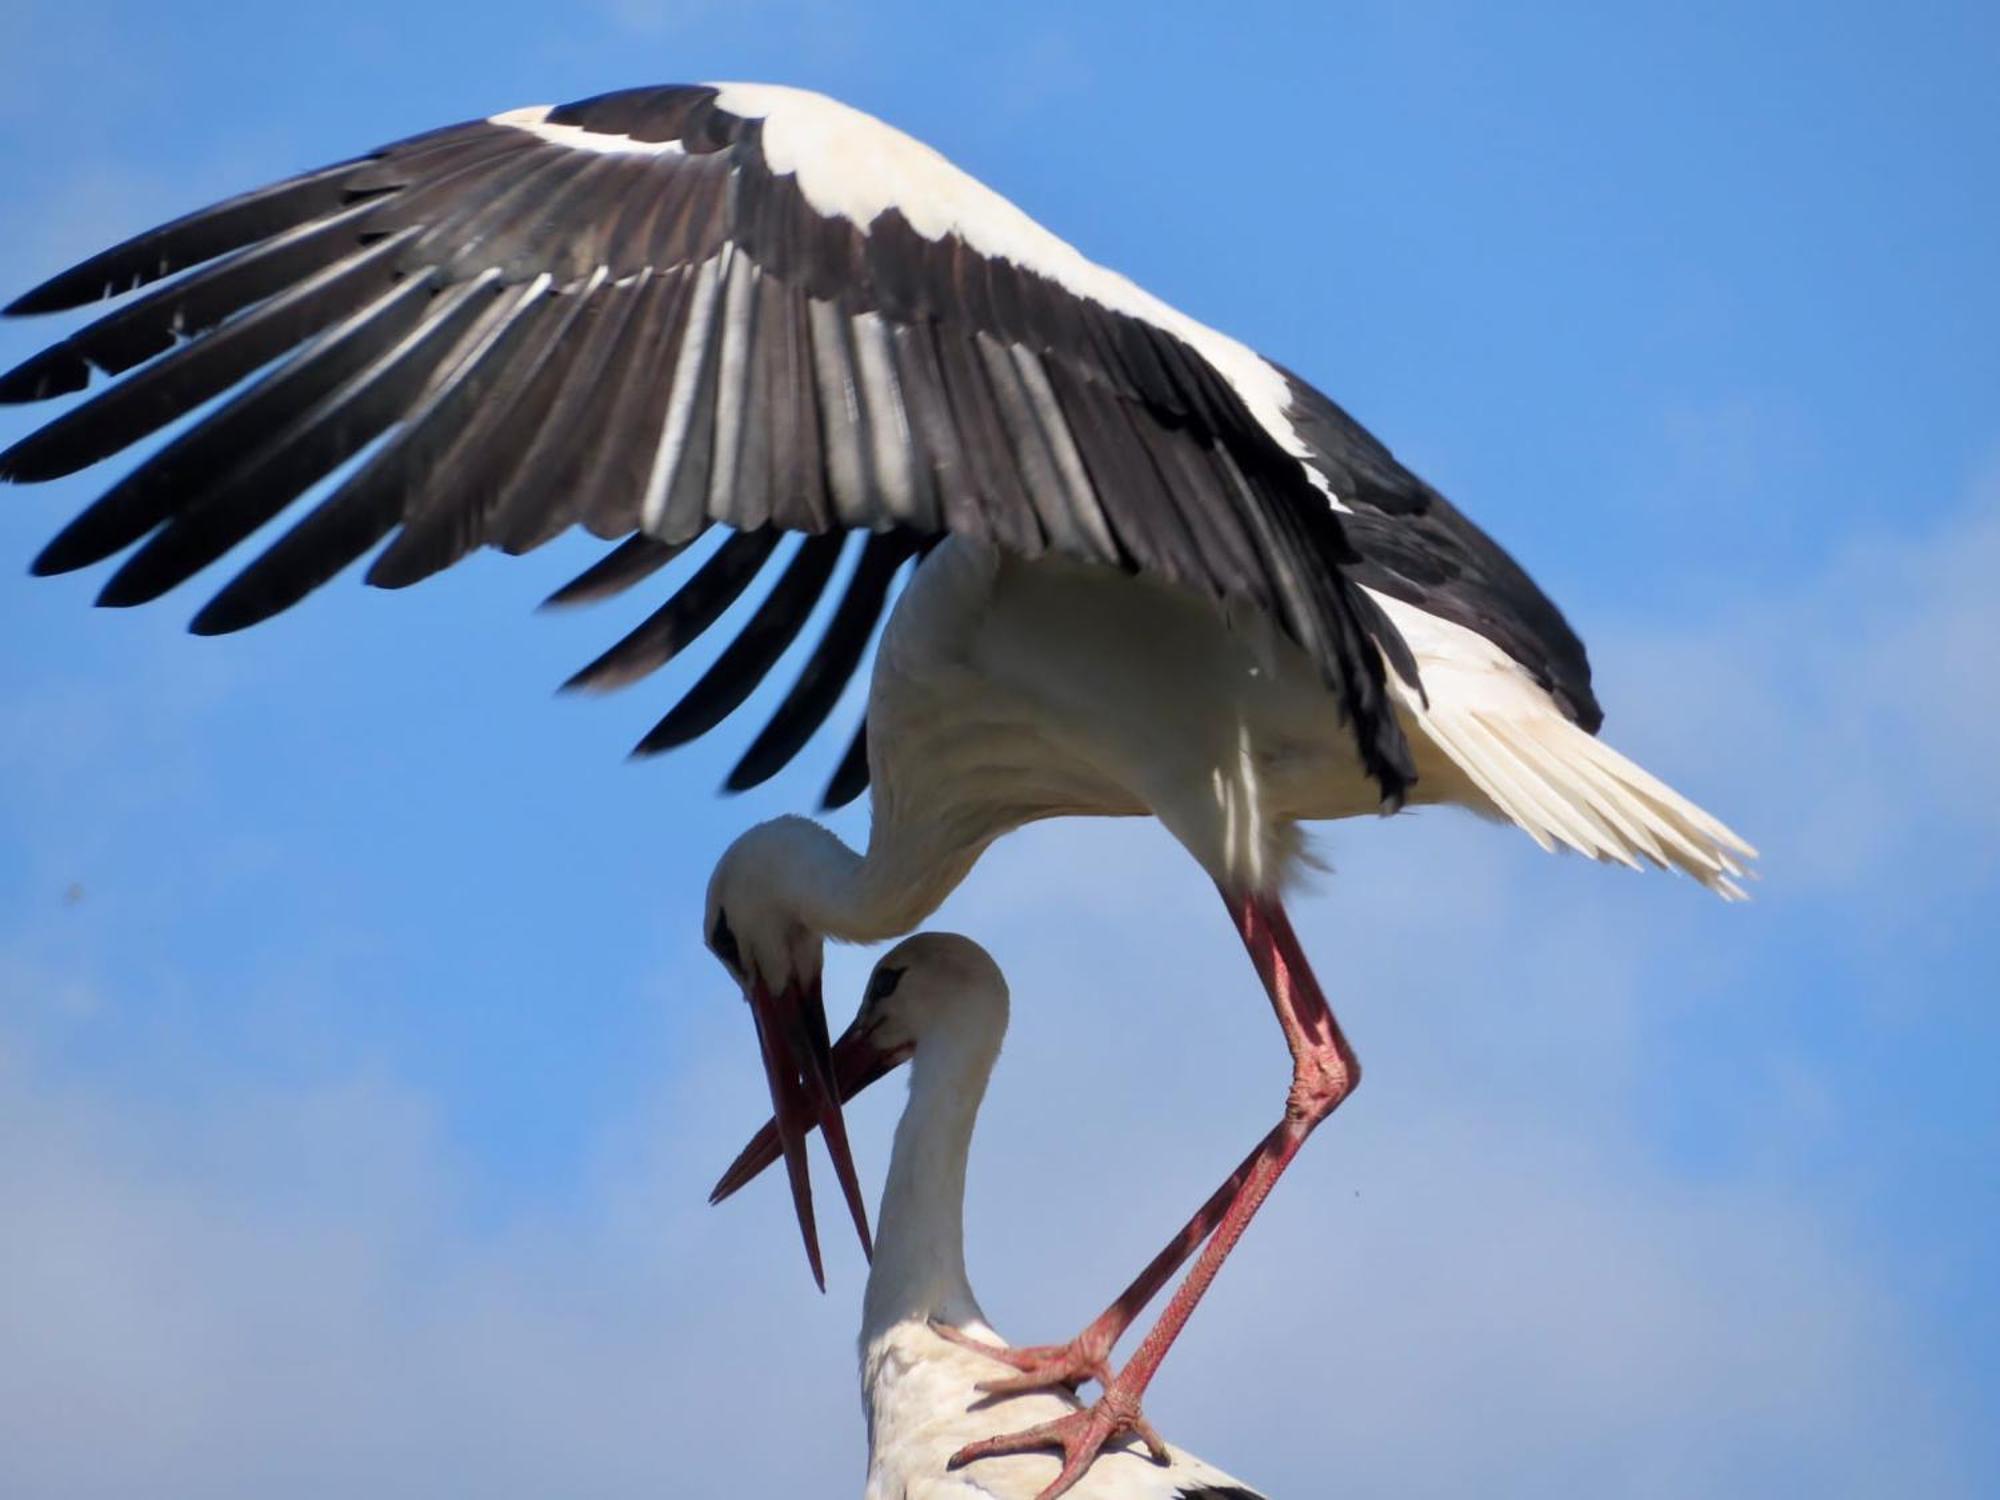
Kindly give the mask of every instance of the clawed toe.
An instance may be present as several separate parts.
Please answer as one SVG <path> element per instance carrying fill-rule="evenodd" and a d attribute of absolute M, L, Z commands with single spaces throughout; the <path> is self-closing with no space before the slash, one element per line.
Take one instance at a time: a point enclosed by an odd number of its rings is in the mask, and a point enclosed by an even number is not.
<path fill-rule="evenodd" d="M 955 1470 L 980 1459 L 1055 1449 L 1061 1451 L 1064 1465 L 1054 1481 L 1036 1499 L 1053 1500 L 1070 1489 L 1086 1472 L 1107 1443 L 1128 1433 L 1138 1437 L 1148 1450 L 1154 1462 L 1164 1465 L 1171 1460 L 1163 1440 L 1141 1413 L 1137 1399 L 1126 1395 L 1110 1384 L 1104 1396 L 1092 1406 L 1028 1428 L 967 1444 L 949 1459 L 948 1468 Z"/>
<path fill-rule="evenodd" d="M 1068 1344 L 1014 1348 L 986 1343 L 948 1325 L 932 1319 L 931 1330 L 952 1343 L 1013 1368 L 1017 1374 L 980 1383 L 976 1388 L 985 1395 L 1011 1395 L 1060 1387 L 1073 1393 L 1086 1381 L 1095 1381 L 1108 1389 L 1112 1379 L 1105 1353 L 1089 1348 L 1082 1337 Z"/>

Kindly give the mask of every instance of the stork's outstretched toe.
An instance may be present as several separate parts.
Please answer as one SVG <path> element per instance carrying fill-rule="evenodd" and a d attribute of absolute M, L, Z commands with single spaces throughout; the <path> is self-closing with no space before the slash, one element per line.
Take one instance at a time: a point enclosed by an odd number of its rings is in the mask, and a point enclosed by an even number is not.
<path fill-rule="evenodd" d="M 1059 1388 L 1074 1392 L 1086 1381 L 1094 1381 L 1108 1389 L 1113 1381 L 1109 1365 L 1110 1343 L 1088 1329 L 1066 1344 L 1017 1348 L 994 1345 L 971 1336 L 934 1318 L 929 1324 L 932 1331 L 949 1342 L 1013 1368 L 1018 1374 L 978 1383 L 979 1392 L 1001 1396 Z"/>
<path fill-rule="evenodd" d="M 1142 1414 L 1138 1397 L 1123 1390 L 1114 1378 L 1096 1403 L 1054 1420 L 966 1445 L 950 1458 L 948 1467 L 954 1470 L 984 1458 L 1057 1449 L 1063 1454 L 1063 1465 L 1055 1480 L 1038 1495 L 1037 1500 L 1055 1500 L 1079 1482 L 1107 1444 L 1130 1433 L 1144 1443 L 1156 1463 L 1167 1464 L 1171 1458 L 1162 1439 Z"/>

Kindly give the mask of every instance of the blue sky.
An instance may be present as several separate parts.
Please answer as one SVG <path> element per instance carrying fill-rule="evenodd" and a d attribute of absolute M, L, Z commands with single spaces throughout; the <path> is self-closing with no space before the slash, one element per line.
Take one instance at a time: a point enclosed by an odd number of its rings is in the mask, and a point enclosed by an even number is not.
<path fill-rule="evenodd" d="M 1086 250 L 1318 382 L 1518 552 L 1591 643 L 1611 739 L 1737 825 L 1767 853 L 1756 903 L 1731 910 L 1684 883 L 1544 857 L 1519 835 L 1446 813 L 1333 828 L 1298 922 L 1368 1066 L 1368 1084 L 1295 1168 L 1156 1386 L 1152 1410 L 1169 1435 L 1279 1494 L 1322 1494 L 1329 1450 L 1358 1493 L 1965 1495 L 1999 1490 L 1999 1021 L 2000 647 L 2000 208 L 1999 22 L 1981 5 L 1635 5 L 840 6 L 805 0 L 172 7 L 15 1 L 0 20 L 0 283 L 19 288 L 120 235 L 234 190 L 445 121 L 647 81 L 746 76 L 823 87 L 927 138 Z M 620 758 L 704 661 L 602 702 L 548 698 L 651 600 L 552 618 L 529 608 L 594 549 L 473 562 L 404 596 L 340 581 L 278 623 L 222 642 L 182 635 L 194 591 L 130 614 L 87 609 L 98 580 L 22 577 L 40 543 L 106 481 L 95 475 L 1 497 L 0 1004 L 0 1491 L 26 1497 L 438 1494 L 819 1494 L 859 1483 L 851 1350 L 862 1267 L 843 1246 L 818 1297 L 774 1186 L 713 1212 L 702 1193 L 762 1106 L 746 1019 L 698 939 L 699 894 L 713 858 L 750 820 L 809 805 L 837 743 L 752 798 L 712 795 L 754 722 L 661 763 Z M 1013 978 L 1016 1020 L 973 1168 L 971 1269 L 989 1312 L 1016 1339 L 1064 1335 L 1093 1313 L 1263 1129 L 1283 1078 L 1281 1047 L 1201 877 L 1150 828 L 1077 823 L 1004 843 L 938 919 L 985 940 Z M 896 1102 L 887 1089 L 856 1120 L 863 1163 L 879 1173 Z M 836 955 L 834 1006 L 851 1004 L 869 955 Z M 1096 1185 L 1048 1166 L 1071 1151 L 1123 1169 Z M 68 325 L 0 328 L 8 364 Z"/>

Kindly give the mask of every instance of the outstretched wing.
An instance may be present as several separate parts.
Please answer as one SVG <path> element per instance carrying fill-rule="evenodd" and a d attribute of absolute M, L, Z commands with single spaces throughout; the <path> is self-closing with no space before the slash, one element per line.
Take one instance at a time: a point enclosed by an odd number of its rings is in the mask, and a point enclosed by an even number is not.
<path fill-rule="evenodd" d="M 1095 265 L 927 148 L 857 111 L 796 90 L 732 86 L 645 88 L 453 126 L 236 198 L 134 238 L 26 293 L 8 313 L 56 311 L 172 278 L 0 377 L 0 401 L 35 401 L 122 377 L 0 455 L 0 478 L 43 481 L 101 461 L 216 401 L 65 527 L 35 562 L 37 572 L 63 572 L 127 552 L 99 599 L 117 606 L 152 600 L 216 561 L 353 459 L 362 461 L 200 608 L 196 631 L 235 631 L 286 608 L 379 544 L 367 581 L 407 586 L 484 545 L 521 553 L 575 525 L 626 543 L 558 598 L 593 597 L 644 578 L 718 522 L 736 532 L 647 623 L 578 676 L 580 685 L 612 686 L 654 669 L 710 624 L 769 565 L 783 571 L 749 626 L 645 744 L 654 749 L 702 732 L 736 707 L 794 639 L 832 577 L 843 532 L 872 534 L 804 676 L 732 780 L 746 785 L 782 765 L 820 722 L 859 661 L 900 564 L 943 534 L 980 538 L 1027 557 L 1050 549 L 1263 608 L 1314 658 L 1354 729 L 1364 761 L 1392 799 L 1411 771 L 1383 686 L 1383 656 L 1406 660 L 1392 626 L 1340 569 L 1356 560 L 1323 484 L 1304 464 L 1286 417 L 1287 382 L 1272 366 Z M 778 562 L 781 533 L 807 536 Z"/>

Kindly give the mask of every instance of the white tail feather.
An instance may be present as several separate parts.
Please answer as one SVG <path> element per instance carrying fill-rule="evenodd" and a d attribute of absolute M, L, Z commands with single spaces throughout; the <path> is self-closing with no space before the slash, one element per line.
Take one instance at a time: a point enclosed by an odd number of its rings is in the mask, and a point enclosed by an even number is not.
<path fill-rule="evenodd" d="M 1515 823 L 1547 851 L 1565 845 L 1589 856 L 1638 868 L 1641 862 L 1681 870 L 1728 900 L 1744 899 L 1745 861 L 1757 857 L 1754 848 L 1709 814 L 1567 719 L 1549 696 L 1494 644 L 1470 630 L 1379 594 L 1375 596 L 1412 649 L 1422 678 L 1422 692 L 1389 675 L 1409 720 L 1455 765 L 1498 814 Z"/>

